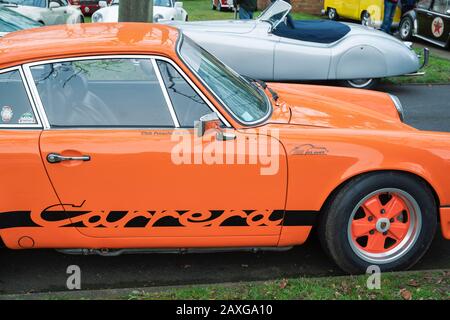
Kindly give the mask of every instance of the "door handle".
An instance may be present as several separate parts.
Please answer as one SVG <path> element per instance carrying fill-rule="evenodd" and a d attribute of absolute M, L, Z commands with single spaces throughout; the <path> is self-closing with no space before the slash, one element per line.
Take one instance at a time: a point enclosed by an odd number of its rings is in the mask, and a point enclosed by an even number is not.
<path fill-rule="evenodd" d="M 90 161 L 91 159 L 91 157 L 87 155 L 83 156 L 74 156 L 72 157 L 68 156 L 69 157 L 59 155 L 59 154 L 54 153 L 50 153 L 47 157 L 47 161 L 50 163 L 59 163 L 63 161 Z"/>

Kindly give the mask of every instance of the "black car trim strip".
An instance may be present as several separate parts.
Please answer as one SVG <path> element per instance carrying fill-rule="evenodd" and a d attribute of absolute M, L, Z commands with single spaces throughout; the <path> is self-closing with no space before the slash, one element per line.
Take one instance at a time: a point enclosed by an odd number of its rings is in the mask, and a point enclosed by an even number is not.
<path fill-rule="evenodd" d="M 124 228 L 144 228 L 148 226 L 152 228 L 165 227 L 187 227 L 194 226 L 198 223 L 206 227 L 221 227 L 240 226 L 245 227 L 256 226 L 260 227 L 273 226 L 313 226 L 316 224 L 319 211 L 285 210 L 264 210 L 260 211 L 256 210 L 237 210 L 230 215 L 230 210 L 208 210 L 208 213 L 185 210 L 176 210 L 173 215 L 169 215 L 158 217 L 154 222 L 150 223 L 155 215 L 155 211 L 147 211 L 148 216 L 136 216 L 125 223 Z M 108 223 L 114 223 L 126 218 L 133 211 L 110 211 L 104 216 L 105 222 L 101 223 L 102 218 L 99 214 L 89 216 L 93 211 L 69 210 L 50 210 L 46 209 L 41 213 L 40 218 L 49 223 L 60 222 L 64 223 L 59 227 L 96 228 L 103 228 L 108 227 Z M 6 229 L 22 227 L 45 227 L 34 222 L 31 215 L 32 211 L 13 211 L 0 213 L 0 229 Z M 84 216 L 87 218 L 79 221 L 70 221 L 74 218 L 78 218 Z M 84 223 L 86 222 L 90 224 L 99 222 L 94 226 L 89 226 Z M 200 219 L 203 214 L 208 214 L 206 219 Z M 224 214 L 229 215 L 221 218 Z M 183 217 L 186 213 L 188 216 Z"/>
<path fill-rule="evenodd" d="M 12 211 L 8 212 L 0 213 L 0 230 L 5 229 L 21 227 L 42 227 L 35 223 L 31 218 L 31 211 Z"/>

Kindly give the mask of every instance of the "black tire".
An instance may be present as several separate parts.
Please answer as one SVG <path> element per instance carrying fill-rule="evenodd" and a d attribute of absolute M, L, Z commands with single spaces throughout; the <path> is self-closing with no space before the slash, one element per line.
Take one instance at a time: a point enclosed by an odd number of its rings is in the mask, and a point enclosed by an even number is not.
<path fill-rule="evenodd" d="M 224 10 L 221 4 L 221 0 L 218 0 L 217 10 L 220 12 L 224 11 Z"/>
<path fill-rule="evenodd" d="M 329 20 L 338 20 L 339 17 L 336 9 L 332 8 L 328 8 L 327 11 L 327 15 Z"/>
<path fill-rule="evenodd" d="M 80 23 L 82 24 L 85 23 L 85 19 L 84 16 L 80 16 L 79 19 L 80 19 L 79 22 Z"/>
<path fill-rule="evenodd" d="M 216 10 L 217 8 L 215 4 L 214 5 L 214 0 L 212 0 L 212 10 Z"/>
<path fill-rule="evenodd" d="M 403 41 L 408 41 L 412 39 L 412 34 L 414 26 L 414 23 L 412 18 L 408 16 L 404 16 L 406 17 L 403 17 L 400 23 L 399 29 L 400 37 Z"/>
<path fill-rule="evenodd" d="M 187 22 L 189 18 L 189 16 L 187 14 L 185 20 Z"/>
<path fill-rule="evenodd" d="M 347 87 L 359 89 L 365 89 L 369 90 L 373 89 L 377 87 L 380 81 L 380 79 L 373 78 L 369 79 L 363 79 L 347 80 L 343 80 L 339 81 L 340 85 Z"/>
<path fill-rule="evenodd" d="M 369 26 L 370 24 L 370 13 L 366 11 L 363 11 L 361 15 L 361 25 L 365 26 Z"/>
<path fill-rule="evenodd" d="M 321 243 L 327 253 L 341 269 L 350 274 L 356 274 L 365 273 L 369 265 L 378 265 L 382 271 L 392 271 L 409 269 L 421 259 L 430 246 L 435 234 L 437 226 L 437 208 L 435 199 L 432 192 L 426 183 L 419 179 L 409 175 L 397 172 L 378 172 L 357 177 L 345 185 L 329 202 L 322 215 L 318 230 Z M 397 189 L 410 195 L 417 202 L 421 217 L 421 226 L 417 228 L 416 240 L 410 244 L 398 258 L 390 261 L 375 263 L 371 261 L 367 261 L 359 256 L 352 247 L 348 232 L 349 222 L 355 209 L 363 198 L 372 193 L 387 188 Z"/>

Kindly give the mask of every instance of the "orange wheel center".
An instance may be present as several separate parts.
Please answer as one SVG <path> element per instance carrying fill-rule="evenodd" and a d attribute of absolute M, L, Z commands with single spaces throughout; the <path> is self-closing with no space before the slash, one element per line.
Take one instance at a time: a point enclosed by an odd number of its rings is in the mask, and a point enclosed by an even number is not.
<path fill-rule="evenodd" d="M 351 237 L 355 245 L 364 251 L 371 253 L 384 253 L 389 251 L 396 247 L 407 236 L 410 225 L 410 212 L 408 207 L 402 199 L 402 198 L 395 194 L 387 194 L 378 194 L 365 201 L 359 209 L 359 215 L 354 217 L 351 223 Z"/>

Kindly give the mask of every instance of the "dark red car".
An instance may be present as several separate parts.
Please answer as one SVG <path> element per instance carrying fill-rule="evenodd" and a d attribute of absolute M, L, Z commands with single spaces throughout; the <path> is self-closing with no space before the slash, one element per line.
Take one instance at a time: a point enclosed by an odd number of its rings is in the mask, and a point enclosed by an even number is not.
<path fill-rule="evenodd" d="M 69 2 L 73 5 L 79 5 L 81 10 L 85 16 L 89 16 L 91 15 L 100 8 L 99 4 L 100 0 L 69 0 Z M 107 0 L 108 5 L 112 0 Z"/>

